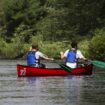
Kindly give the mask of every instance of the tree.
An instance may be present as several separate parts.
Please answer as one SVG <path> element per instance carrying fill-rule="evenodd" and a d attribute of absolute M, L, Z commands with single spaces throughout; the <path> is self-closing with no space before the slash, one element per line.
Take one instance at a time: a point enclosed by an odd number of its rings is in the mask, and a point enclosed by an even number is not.
<path fill-rule="evenodd" d="M 42 17 L 45 15 L 44 12 L 43 8 L 40 6 L 42 5 L 39 0 L 5 0 L 4 7 L 4 23 L 6 26 L 7 31 L 5 35 L 6 37 L 7 35 L 7 41 L 10 41 L 13 36 L 13 34 L 15 30 L 20 24 L 24 24 L 28 26 L 29 27 L 34 29 L 33 31 L 33 35 L 36 31 L 35 26 L 36 24 L 40 19 Z"/>

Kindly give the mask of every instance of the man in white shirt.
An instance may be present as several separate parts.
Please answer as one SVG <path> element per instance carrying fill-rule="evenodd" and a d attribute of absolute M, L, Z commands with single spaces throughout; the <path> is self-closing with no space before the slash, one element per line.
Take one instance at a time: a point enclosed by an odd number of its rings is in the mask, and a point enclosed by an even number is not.
<path fill-rule="evenodd" d="M 64 52 L 66 53 L 60 52 L 61 58 L 62 59 L 66 58 L 66 65 L 71 68 L 76 68 L 77 66 L 77 59 L 81 59 L 86 60 L 86 59 L 83 55 L 80 50 L 77 49 L 77 41 L 76 43 L 75 41 L 71 43 L 71 50 L 69 50 L 69 49 Z"/>
<path fill-rule="evenodd" d="M 40 58 L 42 58 L 46 60 L 55 60 L 52 58 L 50 58 L 46 55 L 39 51 L 39 48 L 37 44 L 31 46 L 27 55 L 27 59 L 28 65 L 31 65 L 37 67 L 45 67 L 45 65 L 40 63 Z M 30 53 L 31 53 L 31 54 L 30 55 Z"/>

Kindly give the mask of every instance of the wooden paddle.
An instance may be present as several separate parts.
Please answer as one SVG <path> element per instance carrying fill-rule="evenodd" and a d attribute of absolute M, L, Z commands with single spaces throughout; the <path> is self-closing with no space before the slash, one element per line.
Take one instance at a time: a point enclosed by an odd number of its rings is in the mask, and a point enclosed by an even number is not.
<path fill-rule="evenodd" d="M 94 66 L 102 68 L 105 68 L 105 62 L 97 60 L 90 60 L 90 61 Z"/>

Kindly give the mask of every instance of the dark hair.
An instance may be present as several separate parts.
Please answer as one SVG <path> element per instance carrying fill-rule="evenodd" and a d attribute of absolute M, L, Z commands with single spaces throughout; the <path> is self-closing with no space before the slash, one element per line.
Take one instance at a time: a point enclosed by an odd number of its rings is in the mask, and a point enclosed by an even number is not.
<path fill-rule="evenodd" d="M 32 44 L 32 49 L 34 49 L 38 50 L 38 44 Z"/>
<path fill-rule="evenodd" d="M 72 49 L 73 48 L 77 48 L 77 42 L 75 41 L 74 40 L 71 44 Z"/>

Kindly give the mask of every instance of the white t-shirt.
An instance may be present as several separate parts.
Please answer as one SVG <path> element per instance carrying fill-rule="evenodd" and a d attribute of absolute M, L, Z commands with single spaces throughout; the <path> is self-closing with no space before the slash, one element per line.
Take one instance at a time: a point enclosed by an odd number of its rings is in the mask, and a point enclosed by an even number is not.
<path fill-rule="evenodd" d="M 39 67 L 38 60 L 39 62 L 40 57 L 43 58 L 44 56 L 44 54 L 39 51 L 38 50 L 35 54 L 35 58 L 37 59 L 36 62 L 37 62 L 35 67 Z"/>
<path fill-rule="evenodd" d="M 43 59 L 44 55 L 44 54 L 39 51 L 38 50 L 35 54 L 36 59 L 40 59 L 41 56 Z"/>
<path fill-rule="evenodd" d="M 66 62 L 66 65 L 70 67 L 71 68 L 76 68 L 77 67 L 77 63 L 74 63 Z M 84 58 L 84 57 L 81 52 L 80 50 L 77 50 L 76 56 L 77 60 L 79 57 L 80 59 L 83 58 Z M 64 54 L 65 59 L 66 58 L 68 54 L 69 50 L 66 50 Z"/>

